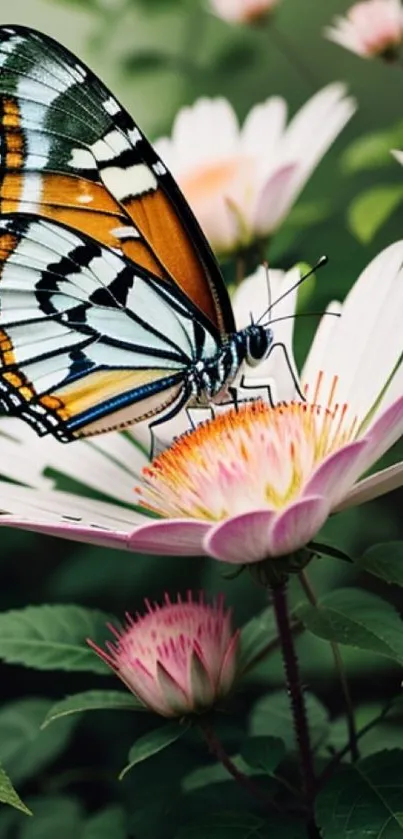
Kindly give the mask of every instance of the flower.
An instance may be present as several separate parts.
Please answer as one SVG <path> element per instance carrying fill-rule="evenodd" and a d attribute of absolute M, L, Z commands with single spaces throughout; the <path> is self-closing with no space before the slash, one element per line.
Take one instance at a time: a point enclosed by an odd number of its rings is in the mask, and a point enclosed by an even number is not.
<path fill-rule="evenodd" d="M 0 524 L 142 553 L 195 556 L 206 555 L 231 563 L 251 563 L 296 551 L 313 539 L 330 514 L 375 498 L 403 484 L 402 461 L 368 476 L 368 472 L 403 433 L 403 334 L 400 326 L 403 307 L 403 240 L 382 251 L 363 272 L 342 304 L 332 303 L 321 321 L 296 386 L 284 386 L 271 357 L 248 375 L 245 387 L 254 386 L 263 396 L 274 376 L 281 386 L 278 398 L 287 400 L 284 405 L 250 404 L 220 415 L 178 440 L 151 464 L 138 440 L 145 427 L 64 446 L 53 439 L 40 442 L 30 428 L 15 418 L 1 420 L 0 459 L 4 476 L 30 484 L 30 488 L 0 481 L 1 514 Z M 112 502 L 95 501 L 78 493 L 57 492 L 44 482 L 40 466 L 61 472 L 85 486 L 106 493 Z M 267 288 L 264 272 L 259 272 L 247 282 L 248 310 L 255 316 L 266 308 Z M 284 330 L 285 349 L 292 369 L 296 370 L 288 340 Z M 242 285 L 234 302 L 236 310 L 244 295 Z M 162 518 L 149 518 L 146 508 L 158 511 Z M 273 315 L 285 306 L 284 299 L 272 308 Z M 134 486 L 141 506 L 133 507 Z M 283 347 L 276 347 L 282 359 L 281 368 L 285 368 Z M 278 327 L 289 322 L 273 324 L 275 341 Z M 303 391 L 306 401 L 300 405 L 299 390 Z M 290 284 L 290 274 L 281 283 Z"/>
<path fill-rule="evenodd" d="M 219 598 L 213 605 L 206 605 L 202 593 L 196 603 L 189 592 L 186 601 L 182 601 L 179 595 L 176 603 L 172 603 L 166 593 L 164 605 L 150 604 L 146 599 L 147 615 L 126 616 L 126 626 L 121 630 L 108 626 L 116 639 L 114 643 L 106 642 L 107 653 L 88 638 L 88 643 L 95 651 L 116 673 L 129 689 L 151 710 L 165 717 L 179 717 L 183 715 L 198 713 L 210 708 L 231 690 L 236 674 L 240 632 L 232 632 L 230 611 L 224 609 L 223 599 Z"/>
<path fill-rule="evenodd" d="M 326 37 L 357 54 L 366 58 L 381 56 L 390 59 L 395 57 L 397 48 L 401 46 L 403 39 L 403 7 L 400 0 L 364 0 L 353 5 L 348 11 L 346 17 L 339 16 L 335 18 L 333 26 L 327 27 L 325 31 Z"/>
<path fill-rule="evenodd" d="M 210 6 L 213 12 L 219 17 L 226 21 L 233 23 L 254 23 L 266 17 L 278 4 L 280 0 L 210 0 Z"/>
<path fill-rule="evenodd" d="M 231 104 L 223 98 L 197 100 L 193 106 L 182 108 L 175 119 L 171 138 L 161 138 L 155 145 L 158 152 L 174 174 L 213 248 L 219 253 L 225 254 L 246 247 L 255 241 L 274 232 L 282 223 L 316 166 L 353 114 L 355 105 L 342 84 L 331 84 L 312 97 L 286 127 L 287 107 L 285 100 L 280 97 L 272 97 L 252 108 L 241 130 Z"/>

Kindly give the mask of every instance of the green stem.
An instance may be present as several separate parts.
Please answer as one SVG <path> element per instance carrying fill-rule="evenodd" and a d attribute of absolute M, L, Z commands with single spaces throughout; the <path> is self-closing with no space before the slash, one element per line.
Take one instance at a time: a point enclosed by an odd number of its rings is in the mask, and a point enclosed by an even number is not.
<path fill-rule="evenodd" d="M 293 717 L 295 733 L 300 755 L 301 771 L 304 795 L 307 806 L 312 807 L 316 787 L 308 724 L 299 668 L 289 616 L 286 591 L 286 584 L 283 583 L 272 588 L 273 602 L 281 645 L 284 668 Z"/>
<path fill-rule="evenodd" d="M 239 254 L 236 259 L 235 283 L 237 287 L 242 283 L 245 277 L 245 259 L 243 255 Z"/>
<path fill-rule="evenodd" d="M 358 760 L 360 756 L 357 744 L 357 734 L 354 710 L 348 683 L 345 672 L 343 661 L 340 653 L 339 646 L 336 642 L 331 641 L 330 644 L 336 668 L 339 678 L 344 699 L 348 732 L 348 741 L 352 759 L 354 761 Z M 299 576 L 301 585 L 310 603 L 316 607 L 318 603 L 317 598 L 306 572 L 302 571 Z"/>
<path fill-rule="evenodd" d="M 280 638 L 278 637 L 269 642 L 254 658 L 250 660 L 245 668 L 241 671 L 243 676 L 251 670 L 273 652 L 280 648 L 281 644 Z M 291 631 L 294 636 L 298 636 L 304 629 L 304 624 L 298 620 L 293 620 L 290 625 Z"/>
<path fill-rule="evenodd" d="M 237 783 L 247 791 L 250 795 L 256 799 L 267 808 L 275 806 L 273 801 L 269 800 L 265 793 L 244 773 L 238 769 L 227 753 L 221 741 L 218 737 L 211 724 L 204 718 L 200 718 L 199 725 L 202 731 L 210 751 L 224 767 Z"/>
<path fill-rule="evenodd" d="M 280 52 L 289 60 L 290 64 L 294 67 L 300 78 L 304 79 L 304 80 L 311 91 L 316 92 L 320 86 L 311 71 L 310 67 L 303 61 L 298 53 L 283 32 L 280 32 L 272 23 L 270 30 L 271 36 Z"/>
<path fill-rule="evenodd" d="M 324 770 L 319 779 L 320 786 L 322 785 L 332 776 L 334 769 L 338 766 L 341 761 L 351 750 L 350 742 L 348 742 L 342 749 L 335 754 Z M 383 710 L 365 725 L 357 731 L 356 736 L 357 741 L 361 740 L 364 735 L 366 734 L 380 722 L 385 718 L 393 706 L 393 700 L 385 706 Z"/>

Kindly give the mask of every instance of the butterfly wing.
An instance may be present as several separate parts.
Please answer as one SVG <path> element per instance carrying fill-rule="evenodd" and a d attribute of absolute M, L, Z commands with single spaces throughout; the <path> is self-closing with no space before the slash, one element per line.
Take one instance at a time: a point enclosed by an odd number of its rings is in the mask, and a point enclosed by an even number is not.
<path fill-rule="evenodd" d="M 0 189 L 0 210 L 4 213 L 34 213 L 65 224 L 89 235 L 106 245 L 119 248 L 126 256 L 149 272 L 174 283 L 187 295 L 196 308 L 207 316 L 223 337 L 235 329 L 231 304 L 215 258 L 197 222 L 174 180 L 139 129 L 98 78 L 70 53 L 49 37 L 23 27 L 0 26 L 1 166 L 3 172 Z"/>
<path fill-rule="evenodd" d="M 220 336 L 203 315 L 196 319 L 193 305 L 180 290 L 149 274 L 116 252 L 88 237 L 61 225 L 31 216 L 0 217 L 0 293 L 1 305 L 0 354 L 0 407 L 26 420 L 41 434 L 52 433 L 64 441 L 126 425 L 152 416 L 186 395 L 186 377 L 191 363 L 216 353 Z"/>

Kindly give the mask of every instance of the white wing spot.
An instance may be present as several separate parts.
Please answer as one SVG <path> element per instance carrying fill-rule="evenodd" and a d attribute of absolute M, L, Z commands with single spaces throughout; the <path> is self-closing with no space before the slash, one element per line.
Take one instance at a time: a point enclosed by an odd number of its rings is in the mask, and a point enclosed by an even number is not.
<path fill-rule="evenodd" d="M 164 164 L 160 160 L 155 163 L 152 165 L 153 170 L 158 177 L 159 174 L 159 176 L 163 175 L 167 173 L 167 170 Z"/>
<path fill-rule="evenodd" d="M 112 166 L 105 168 L 101 173 L 102 180 L 107 188 L 119 201 L 132 196 L 142 195 L 150 191 L 155 191 L 158 185 L 155 177 L 151 170 L 144 164 L 138 164 L 124 169 Z"/>
<path fill-rule="evenodd" d="M 73 148 L 71 156 L 68 165 L 75 169 L 97 169 L 96 163 L 92 154 L 87 150 L 80 148 Z"/>
<path fill-rule="evenodd" d="M 140 238 L 140 234 L 138 230 L 133 226 L 124 226 L 122 227 L 118 227 L 111 230 L 111 232 L 117 239 L 121 240 L 135 238 Z"/>
<path fill-rule="evenodd" d="M 39 173 L 32 172 L 29 178 L 23 178 L 23 188 L 19 202 L 19 207 L 20 211 L 26 213 L 30 212 L 35 213 L 38 211 L 38 204 L 40 203 L 42 192 L 42 175 Z"/>
<path fill-rule="evenodd" d="M 103 106 L 105 111 L 112 116 L 116 115 L 116 114 L 121 110 L 119 105 L 115 99 L 111 96 L 108 99 L 103 102 Z"/>
<path fill-rule="evenodd" d="M 91 148 L 96 159 L 101 162 L 106 161 L 113 160 L 114 156 L 130 148 L 130 146 L 127 141 L 126 137 L 117 130 L 114 129 L 107 134 L 101 139 L 95 142 L 91 147 Z"/>
<path fill-rule="evenodd" d="M 138 128 L 137 127 L 128 131 L 128 135 L 130 140 L 134 146 L 139 142 L 141 142 L 143 138 Z"/>

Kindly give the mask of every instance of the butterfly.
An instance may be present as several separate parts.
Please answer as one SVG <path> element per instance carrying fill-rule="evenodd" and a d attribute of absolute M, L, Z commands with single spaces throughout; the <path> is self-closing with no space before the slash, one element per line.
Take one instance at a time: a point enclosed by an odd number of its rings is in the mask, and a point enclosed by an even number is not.
<path fill-rule="evenodd" d="M 218 264 L 180 189 L 136 124 L 97 77 L 61 45 L 49 37 L 26 27 L 0 26 L 0 409 L 27 421 L 41 436 L 49 433 L 65 442 L 154 418 L 153 424 L 175 416 L 184 406 L 205 405 L 225 400 L 243 362 L 254 365 L 266 358 L 274 343 L 270 325 L 254 323 L 237 332 L 231 304 Z"/>

